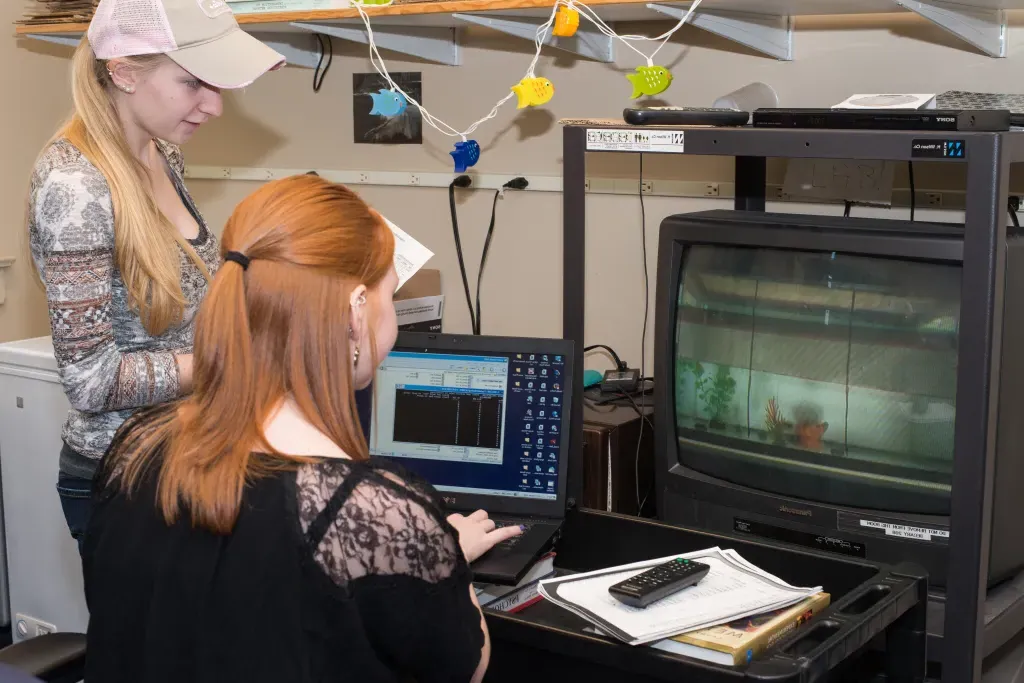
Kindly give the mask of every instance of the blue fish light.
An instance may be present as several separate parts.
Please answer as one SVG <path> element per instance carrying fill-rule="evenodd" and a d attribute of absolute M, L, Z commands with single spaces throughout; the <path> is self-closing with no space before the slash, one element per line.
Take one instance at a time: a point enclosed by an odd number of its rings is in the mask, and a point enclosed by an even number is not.
<path fill-rule="evenodd" d="M 408 104 L 407 99 L 399 92 L 385 89 L 381 89 L 376 93 L 368 93 L 372 101 L 372 108 L 369 115 L 376 115 L 386 117 L 393 117 L 401 115 L 406 111 Z"/>
<path fill-rule="evenodd" d="M 481 151 L 478 143 L 474 140 L 465 140 L 456 143 L 454 150 L 448 153 L 454 158 L 454 173 L 463 173 L 470 167 L 474 166 L 479 159 Z"/>

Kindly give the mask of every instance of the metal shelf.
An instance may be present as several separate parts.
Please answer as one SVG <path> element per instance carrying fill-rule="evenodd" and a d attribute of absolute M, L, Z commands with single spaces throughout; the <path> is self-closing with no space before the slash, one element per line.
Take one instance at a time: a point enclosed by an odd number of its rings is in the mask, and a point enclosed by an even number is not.
<path fill-rule="evenodd" d="M 1002 329 L 1002 296 L 1010 163 L 1024 162 L 1024 132 L 984 133 L 901 131 L 783 130 L 748 128 L 727 129 L 671 127 L 648 129 L 621 124 L 570 120 L 563 130 L 563 336 L 584 347 L 586 266 L 586 161 L 588 152 L 735 156 L 734 208 L 741 211 L 765 211 L 766 197 L 766 161 L 767 157 L 890 160 L 966 164 L 966 179 L 961 316 L 961 328 L 973 332 L 961 340 L 957 385 L 958 397 L 984 397 L 976 401 L 958 400 L 957 455 L 954 462 L 949 562 L 941 653 L 944 681 L 977 682 L 983 657 L 1024 627 L 1024 605 L 1009 611 L 999 631 L 984 629 L 992 516 L 984 513 L 993 489 L 995 432 L 988 397 L 997 395 L 1000 371 L 999 344 L 989 343 Z M 913 155 L 914 141 L 922 139 L 940 142 L 951 140 L 963 141 L 967 152 L 958 159 L 931 159 Z M 583 414 L 572 414 L 572 434 L 579 434 Z M 582 376 L 582 358 L 578 358 L 577 376 Z M 968 443 L 977 448 L 972 454 L 965 451 Z"/>
<path fill-rule="evenodd" d="M 1024 9 L 1024 0 L 963 0 L 954 3 L 943 0 L 704 0 L 691 18 L 692 25 L 775 59 L 794 59 L 793 17 L 813 15 L 846 15 L 911 12 L 933 23 L 993 58 L 1006 56 L 1006 10 Z M 536 26 L 549 15 L 553 2 L 549 0 L 450 0 L 365 8 L 374 25 L 374 33 L 381 48 L 446 65 L 459 65 L 457 28 L 472 25 L 484 26 L 532 42 Z M 313 68 L 320 57 L 308 34 L 314 32 L 360 43 L 367 42 L 361 20 L 355 9 L 238 14 L 238 21 L 245 29 L 277 47 L 294 64 Z M 654 21 L 681 17 L 690 6 L 690 2 L 651 2 L 647 0 L 591 0 L 587 3 L 608 24 L 626 21 Z M 600 33 L 584 19 L 575 38 L 549 38 L 548 45 L 586 59 L 608 62 L 614 61 L 614 40 Z M 17 25 L 16 32 L 19 36 L 72 45 L 77 43 L 88 24 Z"/>

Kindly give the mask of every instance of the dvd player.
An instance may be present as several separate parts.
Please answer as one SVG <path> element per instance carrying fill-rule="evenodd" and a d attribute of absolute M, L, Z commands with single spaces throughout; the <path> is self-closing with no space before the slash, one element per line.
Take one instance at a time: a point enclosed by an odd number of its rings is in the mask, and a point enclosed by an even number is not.
<path fill-rule="evenodd" d="M 892 130 L 997 132 L 1010 130 L 1010 112 L 1006 110 L 868 109 L 774 108 L 761 108 L 752 112 L 752 123 L 753 127 L 772 128 Z"/>

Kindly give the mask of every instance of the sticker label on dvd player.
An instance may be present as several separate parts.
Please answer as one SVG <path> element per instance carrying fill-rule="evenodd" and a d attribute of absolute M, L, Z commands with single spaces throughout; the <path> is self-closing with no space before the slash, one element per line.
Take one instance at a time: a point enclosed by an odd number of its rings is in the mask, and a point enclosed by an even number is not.
<path fill-rule="evenodd" d="M 914 139 L 912 143 L 911 156 L 919 158 L 958 159 L 965 159 L 966 151 L 966 144 L 964 140 L 918 139 Z"/>
<path fill-rule="evenodd" d="M 597 129 L 587 129 L 586 151 L 650 152 L 655 153 L 684 153 L 684 131 L 676 130 Z"/>

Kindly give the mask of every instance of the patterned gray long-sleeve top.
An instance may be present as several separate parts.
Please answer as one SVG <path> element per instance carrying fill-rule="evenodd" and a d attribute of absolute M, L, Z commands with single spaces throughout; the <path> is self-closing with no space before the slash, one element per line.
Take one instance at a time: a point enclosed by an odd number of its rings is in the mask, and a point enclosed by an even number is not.
<path fill-rule="evenodd" d="M 45 284 L 54 349 L 60 378 L 72 408 L 61 432 L 64 443 L 81 457 L 61 456 L 61 472 L 90 479 L 119 426 L 136 409 L 177 398 L 180 391 L 175 353 L 192 353 L 194 333 L 194 319 L 208 286 L 203 274 L 179 246 L 183 292 L 187 302 L 182 320 L 158 336 L 151 336 L 128 303 L 128 292 L 115 263 L 114 217 L 110 192 L 103 174 L 68 141 L 61 139 L 52 144 L 41 156 L 30 179 L 29 232 L 32 256 Z M 200 226 L 199 235 L 190 242 L 213 275 L 220 261 L 217 239 L 209 230 L 183 183 L 184 163 L 179 149 L 172 144 L 158 142 L 179 195 Z"/>

